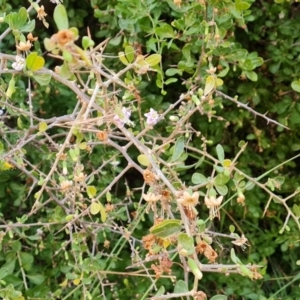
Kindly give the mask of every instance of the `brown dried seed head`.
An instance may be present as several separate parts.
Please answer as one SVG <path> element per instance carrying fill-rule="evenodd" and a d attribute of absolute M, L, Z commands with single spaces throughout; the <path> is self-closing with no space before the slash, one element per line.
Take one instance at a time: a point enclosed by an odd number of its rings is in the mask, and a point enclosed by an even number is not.
<path fill-rule="evenodd" d="M 156 182 L 156 178 L 155 174 L 150 171 L 151 170 L 146 169 L 143 174 L 144 179 L 145 183 L 151 185 L 149 184 L 154 184 Z"/>
<path fill-rule="evenodd" d="M 64 30 L 60 30 L 58 33 L 54 34 L 51 38 L 51 41 L 60 45 L 61 46 L 63 46 L 67 44 L 67 43 L 74 42 L 76 38 L 75 39 L 75 35 L 73 31 L 66 29 L 62 29 Z"/>

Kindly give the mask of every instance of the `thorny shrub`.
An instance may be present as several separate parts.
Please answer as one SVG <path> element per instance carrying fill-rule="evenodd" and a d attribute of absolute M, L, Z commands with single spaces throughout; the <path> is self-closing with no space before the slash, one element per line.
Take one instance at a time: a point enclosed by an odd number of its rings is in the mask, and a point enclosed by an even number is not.
<path fill-rule="evenodd" d="M 101 24 L 101 39 L 108 33 L 111 37 L 96 43 L 89 29 L 85 37 L 68 17 L 74 10 L 68 11 L 61 2 L 52 0 L 54 18 L 39 1 L 31 1 L 28 8 L 21 7 L 15 12 L 8 12 L 8 4 L 1 2 L 7 11 L 1 18 L 3 31 L 0 37 L 1 47 L 1 128 L 0 156 L 1 240 L 0 296 L 5 299 L 144 299 L 151 293 L 151 299 L 206 299 L 222 289 L 208 290 L 201 283 L 209 273 L 218 273 L 229 278 L 235 273 L 253 280 L 262 279 L 263 261 L 252 262 L 240 260 L 235 252 L 242 254 L 251 243 L 235 221 L 230 207 L 245 209 L 253 191 L 260 189 L 267 196 L 263 214 L 269 214 L 269 206 L 278 203 L 285 209 L 285 219 L 278 231 L 299 231 L 300 209 L 295 203 L 291 209 L 290 200 L 300 192 L 296 189 L 283 198 L 278 192 L 285 181 L 279 169 L 294 158 L 277 165 L 254 177 L 250 166 L 239 165 L 239 160 L 248 147 L 242 138 L 229 155 L 228 145 L 217 144 L 207 126 L 220 122 L 224 130 L 231 125 L 226 116 L 231 110 L 243 109 L 249 119 L 256 117 L 281 131 L 288 128 L 240 100 L 230 86 L 230 78 L 237 77 L 254 82 L 259 79 L 255 69 L 263 65 L 263 59 L 255 52 L 248 52 L 234 38 L 234 28 L 245 29 L 253 16 L 250 9 L 252 1 L 227 1 L 141 0 L 101 2 L 93 1 L 95 16 Z M 224 215 L 228 215 L 236 226 L 217 229 Z M 36 25 L 44 26 L 42 39 L 35 35 Z M 175 91 L 170 88 L 181 80 L 182 84 Z M 227 299 L 226 295 L 216 295 L 210 299 Z M 294 80 L 293 89 L 298 90 L 298 84 Z M 264 144 L 259 144 L 259 150 L 263 152 Z M 134 280 L 140 280 L 133 290 Z M 123 287 L 117 282 L 122 277 Z"/>

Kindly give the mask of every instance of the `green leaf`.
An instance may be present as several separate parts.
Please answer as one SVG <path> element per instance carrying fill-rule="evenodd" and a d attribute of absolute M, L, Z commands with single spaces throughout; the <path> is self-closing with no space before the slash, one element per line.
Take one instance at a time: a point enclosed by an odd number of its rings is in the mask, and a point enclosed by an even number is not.
<path fill-rule="evenodd" d="M 124 65 L 128 65 L 129 63 L 125 56 L 125 53 L 124 52 L 120 52 L 119 51 L 118 56 L 120 60 Z"/>
<path fill-rule="evenodd" d="M 73 56 L 71 52 L 67 50 L 63 50 L 62 54 L 63 54 L 64 61 L 68 62 L 72 62 L 73 60 Z"/>
<path fill-rule="evenodd" d="M 198 280 L 201 280 L 203 276 L 202 272 L 201 271 L 194 260 L 190 258 L 188 258 L 188 265 L 190 269 L 194 275 Z"/>
<path fill-rule="evenodd" d="M 182 136 L 178 138 L 173 148 L 173 154 L 171 160 L 171 162 L 173 162 L 179 159 L 182 154 L 184 150 L 184 145 L 185 141 L 184 136 L 183 138 Z"/>
<path fill-rule="evenodd" d="M 177 74 L 181 76 L 182 74 L 182 70 L 181 70 L 174 68 L 170 68 L 166 70 L 165 74 L 168 76 L 173 76 Z"/>
<path fill-rule="evenodd" d="M 193 174 L 191 179 L 193 184 L 197 185 L 200 184 L 204 184 L 209 182 L 207 178 L 203 175 L 199 173 L 195 173 Z"/>
<path fill-rule="evenodd" d="M 212 300 L 227 300 L 228 299 L 227 296 L 223 295 L 216 295 L 211 298 L 209 299 Z"/>
<path fill-rule="evenodd" d="M 161 286 L 155 295 L 156 297 L 161 296 L 165 293 L 165 289 L 164 286 Z"/>
<path fill-rule="evenodd" d="M 159 64 L 161 60 L 161 55 L 159 54 L 153 54 L 145 58 L 145 62 L 151 67 L 152 67 Z"/>
<path fill-rule="evenodd" d="M 32 76 L 41 86 L 45 86 L 49 85 L 50 81 L 51 81 L 52 75 L 50 74 L 33 74 L 33 76 Z"/>
<path fill-rule="evenodd" d="M 185 281 L 181 280 L 178 280 L 176 283 L 176 284 L 174 288 L 174 293 L 176 294 L 181 293 L 185 293 L 189 291 L 188 288 L 188 287 Z"/>
<path fill-rule="evenodd" d="M 223 163 L 225 156 L 223 147 L 219 144 L 216 146 L 217 155 L 219 160 L 222 165 Z"/>
<path fill-rule="evenodd" d="M 47 130 L 47 126 L 48 127 L 46 122 L 40 122 L 39 125 L 39 132 L 44 132 Z"/>
<path fill-rule="evenodd" d="M 125 49 L 125 54 L 127 59 L 129 63 L 132 63 L 134 61 L 135 57 L 135 51 L 133 47 L 131 46 L 126 46 Z"/>
<path fill-rule="evenodd" d="M 30 275 L 27 274 L 26 276 L 29 280 L 31 282 L 36 285 L 42 284 L 44 282 L 45 278 L 42 274 L 38 274 Z"/>
<path fill-rule="evenodd" d="M 215 187 L 218 193 L 223 196 L 227 195 L 228 191 L 228 189 L 226 185 L 215 185 Z"/>
<path fill-rule="evenodd" d="M 186 257 L 187 255 L 191 255 L 194 251 L 195 249 L 194 245 L 194 241 L 193 237 L 188 236 L 186 233 L 180 233 L 178 236 L 178 247 L 180 250 L 184 249 L 186 253 Z"/>
<path fill-rule="evenodd" d="M 68 17 L 67 14 L 65 7 L 61 4 L 58 5 L 57 4 L 54 10 L 54 14 L 53 17 L 55 22 L 58 29 L 59 30 L 68 29 L 69 27 Z"/>
<path fill-rule="evenodd" d="M 228 183 L 229 179 L 230 181 L 230 176 L 223 174 L 225 173 L 221 173 L 219 174 L 215 177 L 214 182 L 217 185 L 223 185 L 227 183 Z"/>
<path fill-rule="evenodd" d="M 181 228 L 181 220 L 172 219 L 170 220 L 166 220 L 150 228 L 150 233 L 151 233 L 161 238 L 166 238 L 170 237 L 175 234 L 180 232 Z"/>
<path fill-rule="evenodd" d="M 239 11 L 248 10 L 246 9 L 250 8 L 251 5 L 246 2 L 243 2 L 237 1 L 235 5 L 236 9 Z"/>
<path fill-rule="evenodd" d="M 87 186 L 86 189 L 87 193 L 89 197 L 90 198 L 96 197 L 95 196 L 97 192 L 97 189 L 93 186 Z"/>
<path fill-rule="evenodd" d="M 241 264 L 241 262 L 239 258 L 235 255 L 235 251 L 233 247 L 231 250 L 230 257 L 231 255 L 231 259 L 234 263 L 238 264 Z"/>
<path fill-rule="evenodd" d="M 100 203 L 96 202 L 93 202 L 90 207 L 90 213 L 93 215 L 95 215 L 99 213 L 101 208 L 101 207 Z"/>
<path fill-rule="evenodd" d="M 13 76 L 9 82 L 8 88 L 6 92 L 6 96 L 9 98 L 11 98 L 12 95 L 15 91 L 15 81 Z"/>
<path fill-rule="evenodd" d="M 20 28 L 21 33 L 22 32 L 32 32 L 35 28 L 35 21 L 34 19 L 30 21 L 25 25 Z"/>
<path fill-rule="evenodd" d="M 292 89 L 297 92 L 300 93 L 300 81 L 293 81 L 291 84 Z"/>
<path fill-rule="evenodd" d="M 249 79 L 254 82 L 256 82 L 258 78 L 257 74 L 253 71 L 244 71 L 244 73 L 247 77 Z"/>
<path fill-rule="evenodd" d="M 62 66 L 60 68 L 59 73 L 62 77 L 66 79 L 70 79 L 73 75 L 74 76 L 72 72 L 70 70 L 69 64 L 66 62 L 64 62 Z"/>
<path fill-rule="evenodd" d="M 226 68 L 221 71 L 221 72 L 216 75 L 219 77 L 225 77 L 229 71 L 230 70 L 229 67 L 224 67 Z"/>
<path fill-rule="evenodd" d="M 84 50 L 87 50 L 89 47 L 93 47 L 94 45 L 96 43 L 87 36 L 83 36 L 82 41 L 82 46 Z"/>
<path fill-rule="evenodd" d="M 206 96 L 210 93 L 212 92 L 215 87 L 215 80 L 213 76 L 209 76 L 206 78 L 206 82 L 204 90 L 204 96 Z"/>
<path fill-rule="evenodd" d="M 178 81 L 178 78 L 170 78 L 165 81 L 165 85 L 169 85 L 170 84 Z"/>
<path fill-rule="evenodd" d="M 143 154 L 142 154 L 138 156 L 137 159 L 140 164 L 147 167 L 150 165 L 150 162 L 147 156 Z"/>
<path fill-rule="evenodd" d="M 28 70 L 34 72 L 40 69 L 44 66 L 45 61 L 43 57 L 39 56 L 38 56 L 37 52 L 33 52 L 27 56 L 26 61 L 26 65 Z"/>
<path fill-rule="evenodd" d="M 296 216 L 296 217 L 300 217 L 300 209 L 298 205 L 296 204 L 294 204 L 293 207 L 293 211 Z"/>
<path fill-rule="evenodd" d="M 175 35 L 173 28 L 169 24 L 165 23 L 164 22 L 163 26 L 159 27 L 156 27 L 155 32 L 160 38 L 173 38 Z"/>
<path fill-rule="evenodd" d="M 23 7 L 21 7 L 17 14 L 16 12 L 10 14 L 5 17 L 5 22 L 9 24 L 9 27 L 13 30 L 20 30 L 25 24 L 27 20 L 28 16 L 27 10 Z"/>

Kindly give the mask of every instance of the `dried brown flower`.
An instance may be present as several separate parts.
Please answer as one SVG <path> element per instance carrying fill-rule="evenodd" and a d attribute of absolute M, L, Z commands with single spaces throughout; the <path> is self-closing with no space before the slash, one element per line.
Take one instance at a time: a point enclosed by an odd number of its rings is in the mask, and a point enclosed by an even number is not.
<path fill-rule="evenodd" d="M 210 218 L 212 219 L 216 217 L 218 217 L 220 220 L 220 216 L 219 209 L 218 209 L 221 204 L 223 200 L 223 196 L 219 196 L 217 199 L 215 196 L 209 196 L 211 197 L 205 196 L 205 204 L 210 211 Z"/>
<path fill-rule="evenodd" d="M 199 291 L 195 293 L 194 296 L 194 300 L 203 300 L 207 299 L 207 297 L 205 293 L 201 291 Z"/>
<path fill-rule="evenodd" d="M 143 174 L 144 180 L 146 184 L 150 185 L 155 183 L 156 182 L 156 178 L 155 174 L 150 171 L 151 170 L 146 169 Z"/>
<path fill-rule="evenodd" d="M 96 133 L 97 138 L 101 141 L 106 141 L 108 137 L 107 132 L 105 131 L 100 131 Z"/>
<path fill-rule="evenodd" d="M 214 249 L 207 243 L 204 241 L 199 241 L 196 247 L 196 253 L 204 254 L 204 256 L 208 259 L 210 263 L 215 263 L 216 259 L 217 259 L 218 255 Z"/>
<path fill-rule="evenodd" d="M 199 200 L 199 194 L 198 192 L 194 192 L 191 196 L 187 191 L 184 191 L 183 196 L 177 200 L 178 202 L 189 210 L 193 210 L 194 207 L 198 204 Z"/>
<path fill-rule="evenodd" d="M 147 194 L 143 194 L 143 198 L 148 202 L 148 205 L 146 211 L 148 214 L 150 207 L 155 213 L 156 209 L 156 205 L 157 201 L 161 199 L 162 196 L 160 195 L 155 195 L 154 193 L 148 192 Z"/>
<path fill-rule="evenodd" d="M 247 244 L 248 240 L 244 235 L 243 233 L 241 236 L 242 237 L 235 239 L 237 240 L 232 241 L 232 243 L 236 245 L 241 247 L 243 250 L 247 247 L 245 246 L 249 246 L 248 242 Z"/>
<path fill-rule="evenodd" d="M 26 51 L 30 49 L 32 46 L 32 45 L 28 39 L 26 42 L 27 43 L 22 42 L 18 43 L 20 44 L 16 46 L 18 50 L 22 51 Z"/>
<path fill-rule="evenodd" d="M 27 39 L 32 42 L 33 42 L 38 40 L 38 37 L 33 37 L 33 36 L 31 32 L 27 35 Z"/>
<path fill-rule="evenodd" d="M 61 30 L 57 33 L 53 35 L 52 34 L 51 41 L 55 43 L 56 43 L 61 47 L 65 46 L 68 43 L 73 42 L 76 40 L 74 32 L 68 29 L 64 29 L 62 30 Z"/>
<path fill-rule="evenodd" d="M 147 235 L 142 238 L 144 249 L 149 250 L 151 249 L 153 244 L 154 244 L 156 239 L 155 235 L 151 234 L 150 234 L 148 235 Z"/>
<path fill-rule="evenodd" d="M 39 20 L 43 20 L 46 15 L 47 17 L 47 13 L 45 13 L 44 7 L 43 5 L 39 7 L 37 11 L 37 16 Z"/>

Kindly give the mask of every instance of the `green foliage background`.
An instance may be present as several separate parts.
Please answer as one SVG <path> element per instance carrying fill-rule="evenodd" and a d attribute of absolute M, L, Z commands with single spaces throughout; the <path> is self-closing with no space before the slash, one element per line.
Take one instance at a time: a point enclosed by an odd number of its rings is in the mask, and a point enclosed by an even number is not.
<path fill-rule="evenodd" d="M 268 117 L 288 126 L 288 130 L 253 115 L 233 102 L 216 97 L 215 101 L 221 104 L 215 108 L 215 115 L 224 119 L 209 121 L 206 114 L 191 118 L 192 126 L 210 141 L 207 151 L 214 153 L 216 144 L 222 144 L 227 157 L 232 159 L 239 150 L 238 143 L 242 140 L 248 141 L 248 146 L 238 161 L 238 168 L 255 178 L 299 153 L 300 147 L 299 125 L 300 121 L 299 93 L 292 89 L 291 83 L 300 79 L 300 8 L 298 2 L 249 1 L 241 2 L 252 6 L 243 12 L 232 11 L 229 17 L 226 11 L 234 2 L 211 0 L 206 3 L 208 16 L 216 14 L 215 21 L 220 31 L 219 35 L 232 45 L 222 47 L 212 44 L 206 47 L 212 58 L 211 62 L 219 72 L 229 68 L 223 79 L 224 83 L 221 90 L 228 95 L 235 96 L 261 114 L 268 112 Z M 188 88 L 194 85 L 198 75 L 200 87 L 204 84 L 203 76 L 210 62 L 208 55 L 198 62 L 206 33 L 201 1 L 182 1 L 180 8 L 170 0 L 103 0 L 82 1 L 64 0 L 70 22 L 70 27 L 78 27 L 80 36 L 85 35 L 87 26 L 96 44 L 110 37 L 104 54 L 116 58 L 107 60 L 106 66 L 116 71 L 123 67 L 117 56 L 127 44 L 140 48 L 143 54 L 162 53 L 162 68 L 165 73 L 163 77 L 151 72 L 138 82 L 143 109 L 153 108 L 163 112 Z M 70 247 L 68 234 L 61 230 L 59 222 L 65 219 L 65 215 L 58 205 L 50 204 L 36 214 L 29 215 L 30 223 L 58 222 L 44 232 L 36 231 L 35 227 L 21 228 L 9 228 L 9 232 L 14 231 L 14 240 L 8 233 L 3 237 L 0 256 L 0 279 L 22 291 L 28 299 L 82 299 L 81 290 L 70 284 L 65 290 L 59 286 L 66 277 L 72 281 L 85 271 L 100 269 L 127 273 L 126 267 L 132 264 L 132 251 L 125 240 L 108 227 L 86 235 L 84 230 L 72 237 L 77 241 Z M 279 232 L 285 222 L 286 214 L 284 207 L 272 201 L 265 216 L 262 216 L 269 197 L 260 189 L 256 187 L 245 193 L 247 204 L 243 207 L 232 202 L 222 210 L 221 220 L 212 222 L 211 227 L 227 233 L 232 224 L 247 236 L 250 246 L 244 251 L 237 249 L 237 254 L 244 263 L 255 263 L 262 266 L 263 280 L 253 281 L 240 275 L 206 274 L 200 282 L 199 288 L 210 297 L 216 294 L 225 294 L 231 299 L 300 299 L 299 277 L 299 231 L 294 221 L 290 220 L 284 234 Z M 16 169 L 0 172 L 1 223 L 5 224 L 27 215 L 35 201 L 32 194 L 28 196 L 31 184 L 26 175 Z M 115 222 L 131 230 L 135 227 L 135 238 L 140 239 L 147 233 L 152 223 L 151 215 L 132 223 L 127 216 L 134 211 L 141 212 L 143 208 L 137 207 L 138 197 L 134 193 L 128 198 L 126 184 L 131 190 L 142 185 L 142 177 L 134 171 L 130 171 L 120 180 L 120 184 L 112 188 L 113 202 L 117 208 L 111 215 Z M 76 96 L 66 87 L 52 81 L 48 87 L 34 86 L 34 112 L 44 119 L 70 113 Z M 105 289 L 107 299 L 141 299 L 151 285 L 147 277 L 133 277 L 113 274 L 107 276 L 110 283 Z M 95 147 L 93 154 L 83 157 L 86 169 L 92 171 L 104 161 L 114 158 L 120 162 L 119 166 L 109 168 L 95 178 L 94 185 L 100 190 L 107 186 L 126 163 L 119 155 L 104 147 Z M 285 175 L 285 181 L 278 193 L 284 198 L 299 187 L 299 157 L 284 165 L 270 175 Z M 28 161 L 47 174 L 55 155 L 44 146 L 29 145 L 25 147 Z M 45 51 L 42 41 L 57 31 L 52 16 L 54 5 L 46 1 L 42 1 L 48 14 L 47 20 L 51 26 L 47 31 L 39 20 L 33 34 L 39 37 L 39 43 L 35 44 L 36 51 L 41 54 Z M 18 81 L 12 100 L 21 108 L 26 108 L 26 79 Z M 221 262 L 229 262 L 230 244 L 220 238 L 216 245 Z M 3 12 L 16 11 L 27 1 L 0 1 L 0 8 Z M 15 53 L 13 36 L 8 36 L 0 45 L 0 52 Z M 89 287 L 93 299 L 104 299 L 96 294 L 99 288 L 91 275 L 83 279 Z M 19 113 L 8 109 L 10 126 L 15 127 Z M 163 120 L 154 129 L 163 136 L 167 134 L 168 128 Z M 22 263 L 30 283 L 25 292 L 20 268 Z M 187 185 L 191 183 L 192 170 L 181 173 Z M 172 291 L 172 282 L 162 278 L 159 284 L 165 286 L 166 290 Z M 253 69 L 245 66 L 245 56 L 252 54 Z M 11 133 L 5 142 L 14 144 L 20 137 Z M 209 171 L 209 165 L 201 164 L 196 171 L 205 174 Z M 51 58 L 46 60 L 46 67 L 53 68 L 58 62 Z M 95 244 L 97 254 L 91 259 L 88 248 Z M 297 195 L 288 202 L 289 207 L 300 203 Z M 200 148 L 203 142 L 195 137 L 193 146 Z M 175 269 L 173 274 L 181 278 L 181 268 Z M 104 243 L 108 238 L 111 242 L 109 250 L 104 247 Z M 83 261 L 82 270 L 78 269 L 76 259 Z M 133 149 L 129 155 L 135 157 L 139 154 Z M 0 31 L 6 30 L 6 24 L 1 23 Z M 1 75 L 2 80 L 8 80 L 8 75 Z M 28 120 L 21 118 L 25 127 Z M 259 57 L 263 58 L 263 63 L 259 64 Z M 190 158 L 189 165 L 196 161 Z M 52 129 L 59 134 L 60 130 Z M 53 267 L 53 257 L 56 263 Z"/>

